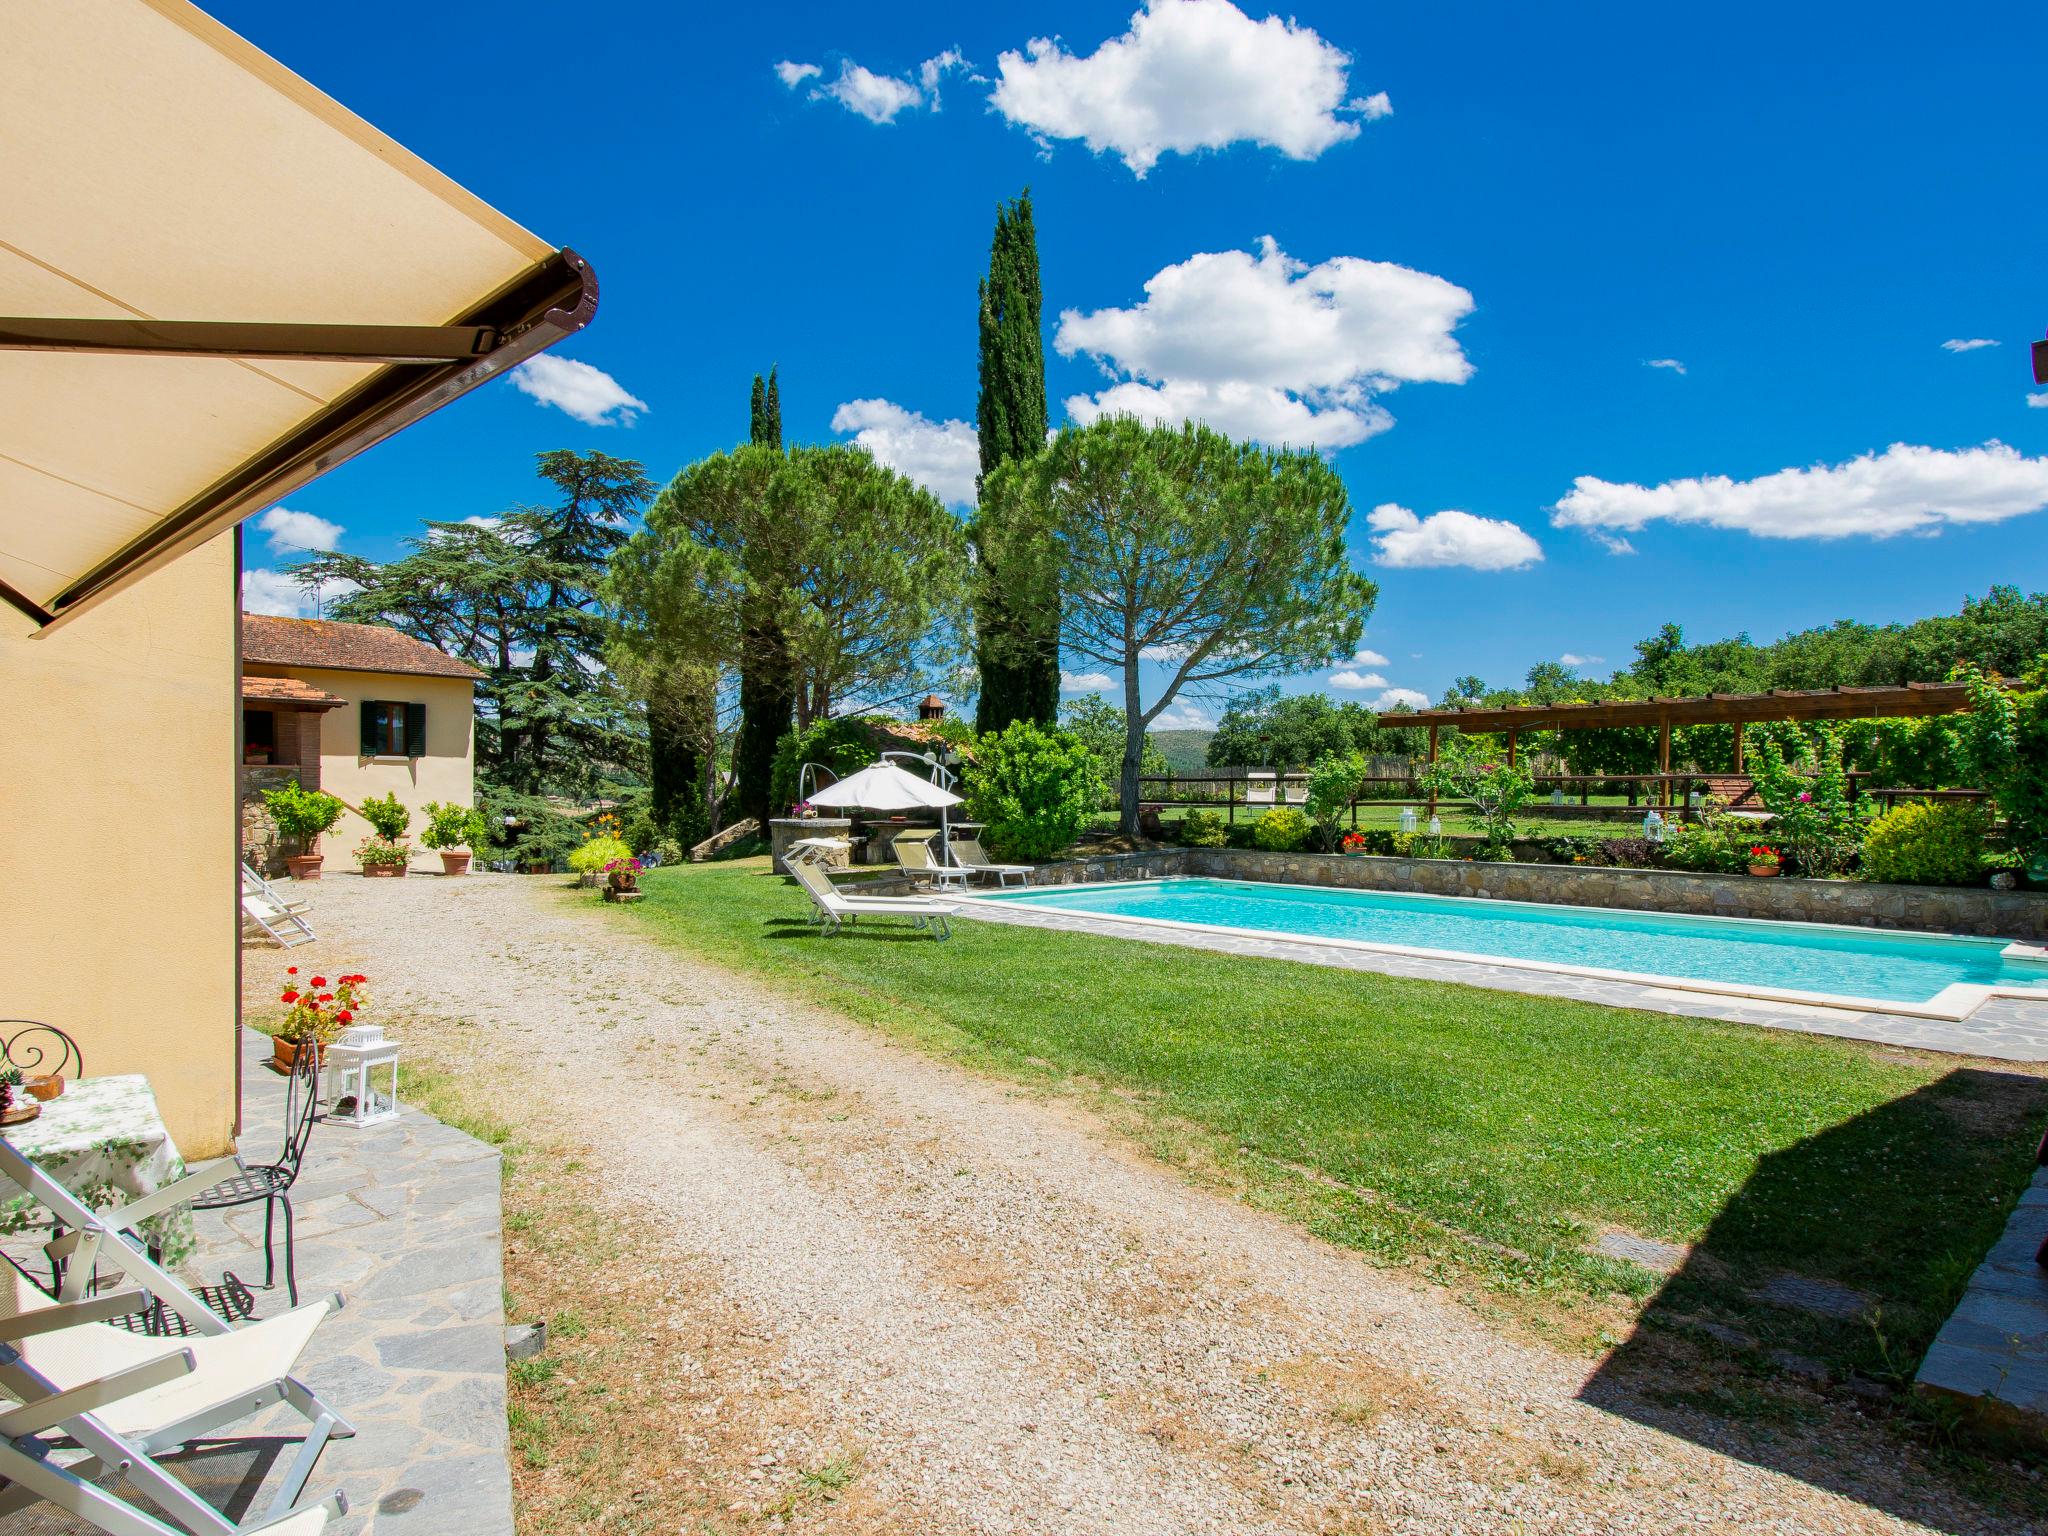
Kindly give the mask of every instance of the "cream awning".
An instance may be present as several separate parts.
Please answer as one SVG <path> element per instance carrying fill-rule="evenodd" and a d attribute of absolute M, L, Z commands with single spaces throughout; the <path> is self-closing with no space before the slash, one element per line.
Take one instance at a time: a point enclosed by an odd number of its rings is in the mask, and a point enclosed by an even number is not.
<path fill-rule="evenodd" d="M 37 0 L 0 7 L 0 597 L 47 623 L 98 600 L 589 322 L 597 295 L 587 264 L 524 230 L 183 0 Z"/>

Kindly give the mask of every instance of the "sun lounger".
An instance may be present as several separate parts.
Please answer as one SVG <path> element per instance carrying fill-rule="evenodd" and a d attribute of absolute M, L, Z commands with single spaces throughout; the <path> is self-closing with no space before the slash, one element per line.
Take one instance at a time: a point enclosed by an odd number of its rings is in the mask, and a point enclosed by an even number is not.
<path fill-rule="evenodd" d="M 791 874 L 807 892 L 813 903 L 817 920 L 826 933 L 836 932 L 842 925 L 852 925 L 861 915 L 910 917 L 916 929 L 930 929 L 941 942 L 950 936 L 949 920 L 958 908 L 922 897 L 849 896 L 832 885 L 823 868 L 810 857 L 810 850 L 794 848 L 784 857 Z"/>
<path fill-rule="evenodd" d="M 997 863 L 990 860 L 983 850 L 977 837 L 967 836 L 954 839 L 948 850 L 954 866 L 971 874 L 995 875 L 998 884 L 1008 884 L 1013 876 L 1020 881 L 1027 880 L 1033 869 L 1033 865 Z"/>
<path fill-rule="evenodd" d="M 899 869 L 912 880 L 935 886 L 964 884 L 968 878 L 968 871 L 943 864 L 933 853 L 932 843 L 937 834 L 932 830 L 899 833 L 891 842 L 891 849 Z"/>
<path fill-rule="evenodd" d="M 308 903 L 287 896 L 245 864 L 241 868 L 240 904 L 245 926 L 253 925 L 283 947 L 288 948 L 312 942 L 317 937 L 306 915 L 310 908 Z"/>
<path fill-rule="evenodd" d="M 174 1531 L 312 1536 L 345 1507 L 337 1503 L 293 1511 L 325 1443 L 355 1431 L 290 1374 L 320 1322 L 341 1303 L 337 1297 L 235 1329 L 182 1339 L 145 1336 L 109 1323 L 148 1304 L 151 1292 L 141 1288 L 76 1302 L 56 1302 L 9 1261 L 0 1272 L 0 1386 L 19 1406 L 0 1412 L 1 1516 L 45 1499 L 115 1536 L 145 1536 Z M 270 1506 L 249 1525 L 232 1522 L 157 1463 L 155 1459 L 281 1402 L 308 1418 L 310 1427 Z M 107 1471 L 116 1471 L 179 1524 L 164 1525 L 95 1483 Z M 63 1466 L 51 1455 L 57 1435 L 76 1446 Z"/>
<path fill-rule="evenodd" d="M 1253 806 L 1276 804 L 1277 776 L 1272 771 L 1261 772 L 1248 772 L 1245 776 L 1245 804 Z"/>

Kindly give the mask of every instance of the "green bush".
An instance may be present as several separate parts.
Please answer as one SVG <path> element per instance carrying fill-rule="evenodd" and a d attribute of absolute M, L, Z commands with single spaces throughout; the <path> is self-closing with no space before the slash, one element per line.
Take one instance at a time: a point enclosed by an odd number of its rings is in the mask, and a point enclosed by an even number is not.
<path fill-rule="evenodd" d="M 294 841 L 303 854 L 312 853 L 319 837 L 332 828 L 343 814 L 344 804 L 333 795 L 318 791 L 309 791 L 296 783 L 289 783 L 278 788 L 263 792 L 266 808 L 281 834 Z"/>
<path fill-rule="evenodd" d="M 615 861 L 629 860 L 634 856 L 630 847 L 619 837 L 600 834 L 590 838 L 567 854 L 568 867 L 579 873 L 596 873 Z"/>
<path fill-rule="evenodd" d="M 1317 845 L 1327 851 L 1338 846 L 1340 821 L 1356 793 L 1366 769 L 1365 757 L 1356 752 L 1326 752 L 1317 759 L 1309 771 L 1305 794 L 1305 810 L 1313 823 Z"/>
<path fill-rule="evenodd" d="M 420 840 L 428 847 L 439 850 L 467 846 L 473 851 L 483 848 L 489 831 L 480 810 L 458 804 L 429 801 L 424 807 L 427 823 Z"/>
<path fill-rule="evenodd" d="M 1980 806 L 1966 802 L 1920 802 L 1900 805 L 1871 824 L 1864 838 L 1861 874 L 1867 879 L 1886 882 L 1939 885 L 1976 884 L 1982 878 L 1985 844 L 1990 818 Z"/>
<path fill-rule="evenodd" d="M 365 797 L 360 812 L 379 838 L 388 843 L 395 843 L 403 836 L 412 819 L 410 811 L 399 802 L 394 792 L 382 797 Z"/>
<path fill-rule="evenodd" d="M 1048 858 L 1070 847 L 1094 807 L 1097 785 L 1095 762 L 1085 742 L 1071 732 L 1045 729 L 1021 719 L 1003 730 L 979 737 L 964 789 L 969 817 L 985 824 L 987 848 L 995 858 L 1034 861 Z"/>
<path fill-rule="evenodd" d="M 1663 863 L 1672 868 L 1696 872 L 1743 873 L 1749 864 L 1748 849 L 1759 840 L 1759 834 L 1754 825 L 1703 823 L 1675 826 L 1668 833 L 1663 846 Z"/>
<path fill-rule="evenodd" d="M 829 768 L 836 780 L 874 763 L 878 759 L 866 721 L 859 717 L 840 717 L 816 722 L 806 730 L 786 732 L 776 744 L 770 773 L 770 802 L 773 814 L 784 815 L 797 801 L 802 765 L 808 761 Z"/>
<path fill-rule="evenodd" d="M 1183 817 L 1180 824 L 1180 840 L 1183 845 L 1193 847 L 1225 847 L 1229 838 L 1225 816 L 1219 812 L 1192 808 Z"/>
<path fill-rule="evenodd" d="M 1267 810 L 1255 824 L 1253 835 L 1256 846 L 1267 851 L 1290 852 L 1302 849 L 1310 834 L 1310 822 L 1301 810 L 1287 805 Z"/>

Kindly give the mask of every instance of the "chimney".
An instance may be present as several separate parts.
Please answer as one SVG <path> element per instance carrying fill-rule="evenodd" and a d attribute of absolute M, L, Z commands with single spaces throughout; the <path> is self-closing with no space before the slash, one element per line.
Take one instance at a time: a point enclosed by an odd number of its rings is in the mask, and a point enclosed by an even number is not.
<path fill-rule="evenodd" d="M 936 722 L 944 717 L 946 704 L 934 693 L 927 696 L 919 705 L 919 720 L 925 722 Z"/>

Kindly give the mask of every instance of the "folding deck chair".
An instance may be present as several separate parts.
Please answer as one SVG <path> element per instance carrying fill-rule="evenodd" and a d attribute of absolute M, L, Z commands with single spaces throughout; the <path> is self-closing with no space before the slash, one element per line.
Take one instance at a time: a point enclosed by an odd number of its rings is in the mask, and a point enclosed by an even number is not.
<path fill-rule="evenodd" d="M 282 947 L 288 948 L 312 942 L 317 937 L 305 914 L 311 909 L 308 903 L 288 897 L 245 863 L 241 867 L 240 905 L 245 925 L 252 923 Z"/>
<path fill-rule="evenodd" d="M 149 1301 L 148 1291 L 136 1289 L 69 1303 L 52 1300 L 9 1260 L 0 1276 L 0 1385 L 19 1405 L 0 1412 L 0 1518 L 45 1499 L 115 1536 L 189 1532 L 196 1536 L 312 1536 L 347 1508 L 340 1497 L 301 1511 L 293 1509 L 327 1441 L 354 1430 L 287 1373 L 337 1298 L 238 1329 L 186 1340 L 146 1337 L 109 1324 Z M 313 1422 L 272 1503 L 248 1523 L 231 1521 L 158 1463 L 157 1458 L 282 1401 Z M 173 1527 L 150 1517 L 97 1481 L 115 1471 L 179 1523 Z"/>
<path fill-rule="evenodd" d="M 784 859 L 790 873 L 806 891 L 814 905 L 815 919 L 826 934 L 837 932 L 843 924 L 850 925 L 861 915 L 910 917 L 918 930 L 930 929 L 941 942 L 950 936 L 949 919 L 958 908 L 922 897 L 849 896 L 833 886 L 822 868 L 810 858 L 811 850 L 792 848 Z"/>
<path fill-rule="evenodd" d="M 976 835 L 965 835 L 954 840 L 947 850 L 951 858 L 953 866 L 970 874 L 994 875 L 998 885 L 1008 884 L 1012 876 L 1025 881 L 1033 871 L 1033 865 L 997 863 L 988 858 Z"/>

